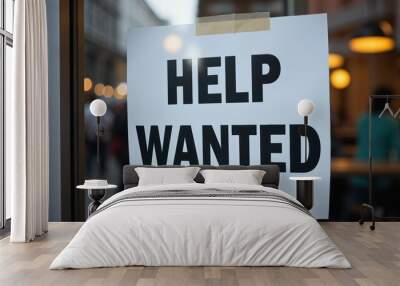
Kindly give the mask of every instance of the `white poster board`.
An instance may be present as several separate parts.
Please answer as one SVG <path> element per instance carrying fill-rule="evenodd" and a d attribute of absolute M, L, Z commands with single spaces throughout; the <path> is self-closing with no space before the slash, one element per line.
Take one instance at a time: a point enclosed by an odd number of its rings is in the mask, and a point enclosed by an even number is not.
<path fill-rule="evenodd" d="M 327 21 L 326 14 L 271 18 L 271 28 L 265 31 L 196 36 L 196 25 L 189 25 L 137 28 L 130 30 L 128 42 L 128 124 L 130 163 L 159 165 L 168 164 L 228 164 L 232 165 L 245 164 L 255 165 L 279 162 L 282 167 L 280 189 L 295 195 L 295 182 L 289 180 L 289 176 L 319 176 L 323 179 L 316 182 L 312 213 L 318 218 L 328 218 L 330 182 L 330 113 Z M 304 98 L 312 100 L 316 108 L 309 118 L 309 160 L 304 162 L 304 140 L 298 130 L 303 121 L 297 112 L 297 103 Z"/>

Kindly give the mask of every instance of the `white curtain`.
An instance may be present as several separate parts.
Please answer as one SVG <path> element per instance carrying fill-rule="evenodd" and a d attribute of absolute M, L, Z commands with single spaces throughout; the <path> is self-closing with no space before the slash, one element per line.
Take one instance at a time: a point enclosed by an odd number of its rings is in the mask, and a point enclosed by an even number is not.
<path fill-rule="evenodd" d="M 28 242 L 48 231 L 48 184 L 49 180 L 48 159 L 48 60 L 46 12 L 45 0 L 16 0 L 15 4 L 14 33 L 14 53 L 13 94 L 6 98 L 6 187 L 11 188 L 11 233 L 10 242 Z"/>

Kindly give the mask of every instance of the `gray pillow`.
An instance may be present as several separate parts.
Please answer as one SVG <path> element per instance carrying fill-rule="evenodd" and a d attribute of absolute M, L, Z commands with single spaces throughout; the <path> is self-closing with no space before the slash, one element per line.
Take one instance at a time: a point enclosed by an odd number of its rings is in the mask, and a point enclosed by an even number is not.
<path fill-rule="evenodd" d="M 213 170 L 203 170 L 199 173 L 204 177 L 205 184 L 212 183 L 233 183 L 240 184 L 257 185 L 261 185 L 264 176 L 266 172 L 261 170 Z"/>
<path fill-rule="evenodd" d="M 194 179 L 198 173 L 200 169 L 199 167 L 172 168 L 154 168 L 138 167 L 134 169 L 138 175 L 139 179 L 138 186 L 159 185 L 171 184 L 175 184 L 194 183 Z"/>

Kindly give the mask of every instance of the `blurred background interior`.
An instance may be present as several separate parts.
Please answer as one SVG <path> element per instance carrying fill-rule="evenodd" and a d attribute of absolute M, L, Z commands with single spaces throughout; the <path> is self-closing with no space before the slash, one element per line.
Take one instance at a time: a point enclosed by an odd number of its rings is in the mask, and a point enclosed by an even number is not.
<path fill-rule="evenodd" d="M 400 1 L 392 0 L 379 1 L 375 0 L 262 0 L 172 0 L 168 1 L 156 0 L 85 0 L 85 77 L 84 81 L 86 149 L 86 178 L 104 176 L 111 182 L 122 185 L 121 169 L 124 164 L 128 164 L 128 146 L 126 98 L 130 95 L 126 84 L 127 70 L 126 43 L 128 28 L 134 26 L 172 25 L 195 23 L 196 17 L 233 13 L 263 12 L 269 11 L 272 17 L 278 16 L 320 13 L 327 13 L 328 17 L 330 56 L 329 54 L 332 138 L 331 194 L 330 207 L 330 220 L 349 220 L 358 219 L 360 203 L 367 201 L 368 151 L 368 100 L 370 94 L 400 94 Z M 394 116 L 388 111 L 379 117 L 387 101 L 383 99 L 373 103 L 373 129 L 372 133 L 374 168 L 374 189 L 378 216 L 400 216 L 400 166 L 398 159 L 400 155 L 399 123 L 400 113 L 395 114 L 400 107 L 400 100 L 388 100 Z M 101 149 L 102 157 L 100 168 L 96 163 L 96 147 L 95 118 L 89 113 L 89 103 L 96 98 L 101 98 L 107 102 L 108 111 L 102 121 L 105 131 Z"/>

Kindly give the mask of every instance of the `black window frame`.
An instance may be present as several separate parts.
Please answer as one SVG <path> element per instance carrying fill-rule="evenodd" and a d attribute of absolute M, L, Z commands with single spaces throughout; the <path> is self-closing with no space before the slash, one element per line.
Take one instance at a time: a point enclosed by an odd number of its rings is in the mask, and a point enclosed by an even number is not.
<path fill-rule="evenodd" d="M 83 89 L 84 53 L 84 1 L 80 0 L 60 0 L 60 5 L 59 9 L 60 17 L 60 141 L 64 143 L 60 146 L 61 158 L 61 221 L 83 221 L 86 219 L 85 208 L 85 192 L 76 192 L 75 187 L 83 182 L 85 175 L 85 147 L 84 121 L 84 96 L 82 96 Z"/>

